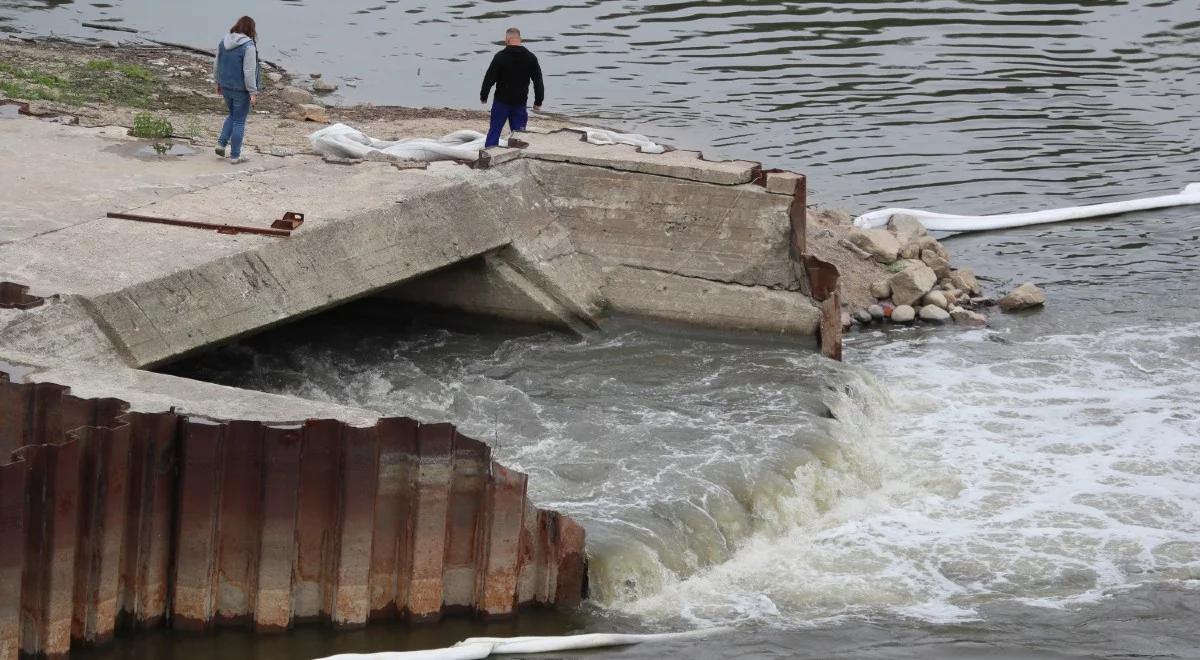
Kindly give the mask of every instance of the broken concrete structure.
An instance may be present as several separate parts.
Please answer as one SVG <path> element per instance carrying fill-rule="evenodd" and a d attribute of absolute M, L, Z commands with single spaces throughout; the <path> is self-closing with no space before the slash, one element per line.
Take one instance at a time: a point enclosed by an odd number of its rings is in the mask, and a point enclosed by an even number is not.
<path fill-rule="evenodd" d="M 583 531 L 571 521 L 526 502 L 523 477 L 491 462 L 487 446 L 459 436 L 449 425 L 390 419 L 369 411 L 227 388 L 142 370 L 221 343 L 366 297 L 382 305 L 421 303 L 589 332 L 613 314 L 820 339 L 825 355 L 840 357 L 838 269 L 807 254 L 805 178 L 743 162 L 710 162 L 693 152 L 642 155 L 625 146 L 595 147 L 570 132 L 526 135 L 526 148 L 488 152 L 472 167 L 443 162 L 415 171 L 373 161 L 334 167 L 308 154 L 236 165 L 208 158 L 139 159 L 120 130 L 71 127 L 22 119 L 0 122 L 0 160 L 12 168 L 0 181 L 0 356 L 14 380 L 0 388 L 0 531 L 21 541 L 0 551 L 0 660 L 24 653 L 63 654 L 76 642 L 104 640 L 124 616 L 141 625 L 207 626 L 230 621 L 273 630 L 311 619 L 356 626 L 379 617 L 433 618 L 446 610 L 505 616 L 524 603 L 572 607 L 584 590 Z M 266 228 L 286 211 L 305 213 L 304 223 L 285 236 L 236 234 L 104 217 L 111 212 Z"/>
<path fill-rule="evenodd" d="M 148 173 L 127 192 L 109 189 L 115 178 L 103 169 L 97 181 L 81 173 L 81 194 L 95 189 L 103 204 L 77 208 L 69 196 L 32 200 L 21 178 L 1 184 L 11 225 L 0 236 L 0 280 L 26 285 L 49 303 L 30 314 L 0 316 L 0 346 L 57 360 L 83 360 L 143 368 L 161 364 L 196 350 L 374 294 L 571 327 L 594 326 L 604 313 L 622 313 L 720 328 L 798 335 L 816 335 L 820 313 L 803 289 L 789 243 L 788 210 L 794 196 L 767 192 L 754 163 L 710 163 L 684 151 L 651 157 L 624 147 L 595 147 L 558 133 L 530 136 L 522 157 L 483 171 L 445 163 L 420 171 L 401 171 L 381 162 L 334 168 L 308 156 L 270 160 L 263 171 L 191 174 L 186 184 L 163 191 L 161 168 L 204 169 L 192 164 L 126 165 Z M 225 234 L 104 218 L 111 210 L 171 218 L 265 225 L 288 210 L 306 213 L 306 224 L 287 238 Z M 85 129 L 23 121 L 0 124 L 0 133 L 18 124 L 48 140 L 105 142 Z M 420 278 L 486 255 L 482 271 L 474 263 L 419 283 Z M 69 167 L 49 156 L 44 168 Z"/>

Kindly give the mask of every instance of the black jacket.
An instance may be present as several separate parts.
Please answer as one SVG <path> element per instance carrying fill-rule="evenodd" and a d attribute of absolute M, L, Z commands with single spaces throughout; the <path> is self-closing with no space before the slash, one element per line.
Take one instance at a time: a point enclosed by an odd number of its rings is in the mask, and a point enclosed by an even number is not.
<path fill-rule="evenodd" d="M 495 100 L 505 104 L 523 106 L 527 104 L 529 82 L 533 82 L 535 93 L 535 106 L 540 106 L 544 100 L 544 87 L 541 69 L 536 56 L 523 46 L 507 46 L 495 55 L 487 71 L 480 94 L 481 102 L 486 102 L 492 86 L 497 85 Z"/>

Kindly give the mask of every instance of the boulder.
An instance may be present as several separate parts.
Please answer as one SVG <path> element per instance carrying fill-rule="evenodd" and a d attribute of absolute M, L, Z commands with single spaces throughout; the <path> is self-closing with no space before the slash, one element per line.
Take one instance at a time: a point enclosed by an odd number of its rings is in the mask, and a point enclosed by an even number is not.
<path fill-rule="evenodd" d="M 313 84 L 313 91 L 319 94 L 326 94 L 338 90 L 338 85 L 323 79 L 318 79 Z"/>
<path fill-rule="evenodd" d="M 844 311 L 841 314 L 841 321 L 843 330 L 848 329 L 853 325 L 853 320 L 851 316 L 848 312 Z"/>
<path fill-rule="evenodd" d="M 282 89 L 279 94 L 282 100 L 291 104 L 305 104 L 312 103 L 313 99 L 313 95 L 306 90 L 293 86 L 289 86 Z"/>
<path fill-rule="evenodd" d="M 950 319 L 950 314 L 945 310 L 934 305 L 927 305 L 922 307 L 919 313 L 919 318 L 925 321 L 937 323 L 943 323 Z"/>
<path fill-rule="evenodd" d="M 940 256 L 948 261 L 950 260 L 950 253 L 943 245 L 931 236 L 923 236 L 916 239 L 916 242 L 919 246 L 921 251 L 927 250 L 931 250 L 935 252 Z"/>
<path fill-rule="evenodd" d="M 283 75 L 277 72 L 269 72 L 264 75 L 273 83 L 277 83 L 283 81 Z"/>
<path fill-rule="evenodd" d="M 887 280 L 880 280 L 871 284 L 870 289 L 871 293 L 875 298 L 880 300 L 890 298 L 891 296 L 891 283 Z"/>
<path fill-rule="evenodd" d="M 939 278 L 944 278 L 949 276 L 951 272 L 949 261 L 940 254 L 933 250 L 929 249 L 923 249 L 920 253 L 921 260 L 932 269 Z"/>
<path fill-rule="evenodd" d="M 896 323 L 911 323 L 915 318 L 916 313 L 913 307 L 908 305 L 899 305 L 894 308 L 891 315 L 891 320 Z"/>
<path fill-rule="evenodd" d="M 880 305 L 876 304 L 868 307 L 867 310 L 873 320 L 877 321 L 881 321 L 885 317 L 884 308 Z"/>
<path fill-rule="evenodd" d="M 915 241 L 910 241 L 909 243 L 903 244 L 898 254 L 900 259 L 909 260 L 916 260 L 920 258 L 920 245 Z"/>
<path fill-rule="evenodd" d="M 947 297 L 943 291 L 933 290 L 925 295 L 923 301 L 927 305 L 933 305 L 943 309 L 948 309 L 950 305 Z"/>
<path fill-rule="evenodd" d="M 329 123 L 330 119 L 325 108 L 322 106 L 314 104 L 299 104 L 296 108 L 296 112 L 298 119 L 323 123 Z"/>
<path fill-rule="evenodd" d="M 897 258 L 900 246 L 894 235 L 883 229 L 856 229 L 851 230 L 848 237 L 851 243 L 869 254 L 878 262 L 886 264 L 894 262 Z"/>
<path fill-rule="evenodd" d="M 1017 311 L 1043 305 L 1046 301 L 1046 296 L 1042 290 L 1029 281 L 1019 286 L 999 301 L 1000 308 L 1007 312 Z"/>
<path fill-rule="evenodd" d="M 853 316 L 855 320 L 862 324 L 867 325 L 871 323 L 873 319 L 870 313 L 865 310 L 860 310 L 855 312 Z"/>
<path fill-rule="evenodd" d="M 889 281 L 891 288 L 893 302 L 898 305 L 912 305 L 916 303 L 933 288 L 937 280 L 935 273 L 924 263 L 917 261 L 907 261 L 904 270 L 893 276 Z"/>
<path fill-rule="evenodd" d="M 980 295 L 982 292 L 978 281 L 972 270 L 968 268 L 960 268 L 951 272 L 950 276 L 950 280 L 954 287 L 962 290 L 974 295 Z"/>
<path fill-rule="evenodd" d="M 973 326 L 985 326 L 987 323 L 987 316 L 964 308 L 959 306 L 954 306 L 949 309 L 949 313 L 952 320 L 956 323 Z"/>
<path fill-rule="evenodd" d="M 927 231 L 921 222 L 914 216 L 906 214 L 896 214 L 891 216 L 886 227 L 895 234 L 899 243 L 903 246 L 922 236 L 927 236 Z"/>

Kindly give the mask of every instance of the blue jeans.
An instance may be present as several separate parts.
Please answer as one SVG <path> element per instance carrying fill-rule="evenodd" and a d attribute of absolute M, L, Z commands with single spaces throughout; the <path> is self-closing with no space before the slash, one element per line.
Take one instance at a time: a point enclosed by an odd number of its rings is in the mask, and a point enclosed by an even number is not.
<path fill-rule="evenodd" d="M 528 121 L 528 115 L 526 107 L 522 105 L 511 105 L 494 101 L 491 109 L 490 122 L 490 129 L 485 142 L 485 147 L 498 146 L 500 137 L 505 124 L 508 123 L 512 131 L 524 131 Z"/>
<path fill-rule="evenodd" d="M 246 122 L 251 106 L 249 93 L 245 91 L 222 90 L 229 114 L 224 123 L 218 142 L 222 148 L 231 143 L 232 147 L 230 157 L 234 159 L 240 157 Z"/>

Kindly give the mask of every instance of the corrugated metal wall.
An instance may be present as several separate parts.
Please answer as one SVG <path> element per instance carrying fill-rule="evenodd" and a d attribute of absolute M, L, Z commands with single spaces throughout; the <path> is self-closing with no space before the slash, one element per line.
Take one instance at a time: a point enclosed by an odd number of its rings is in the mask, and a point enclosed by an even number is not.
<path fill-rule="evenodd" d="M 281 631 L 298 622 L 327 621 L 344 628 L 382 619 L 435 620 L 447 612 L 506 617 L 525 604 L 572 607 L 581 601 L 586 572 L 583 529 L 568 518 L 533 507 L 526 498 L 526 476 L 492 462 L 488 446 L 459 434 L 450 424 L 421 424 L 406 418 L 380 420 L 374 427 L 358 428 L 333 420 L 311 420 L 293 425 L 195 419 L 170 413 L 132 413 L 122 400 L 73 398 L 66 388 L 49 384 L 14 384 L 0 371 L 0 457 L 13 457 L 0 463 L 0 660 L 15 660 L 19 653 L 64 656 L 73 642 L 109 640 L 120 621 L 139 627 L 170 625 L 191 630 L 236 623 L 264 631 Z"/>

